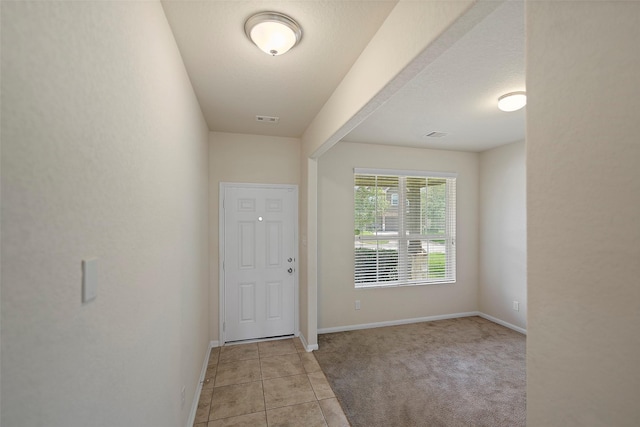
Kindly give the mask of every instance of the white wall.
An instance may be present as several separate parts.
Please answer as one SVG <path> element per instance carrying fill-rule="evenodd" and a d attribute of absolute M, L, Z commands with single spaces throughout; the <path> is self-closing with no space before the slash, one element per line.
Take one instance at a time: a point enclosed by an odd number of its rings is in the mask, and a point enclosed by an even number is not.
<path fill-rule="evenodd" d="M 295 138 L 289 138 L 216 132 L 211 132 L 209 139 L 209 189 L 210 249 L 210 291 L 209 296 L 210 318 L 210 340 L 219 341 L 219 182 L 234 182 L 268 184 L 287 184 L 300 185 L 300 140 Z"/>
<path fill-rule="evenodd" d="M 301 149 L 300 165 L 301 169 L 301 182 L 299 196 L 299 262 L 298 266 L 300 298 L 300 336 L 309 351 L 317 348 L 317 328 L 318 320 L 317 309 L 318 303 L 317 274 L 317 225 L 317 176 L 318 164 L 317 160 L 306 157 Z"/>
<path fill-rule="evenodd" d="M 526 186 L 525 159 L 525 142 L 517 142 L 482 152 L 480 156 L 480 227 L 479 250 L 479 310 L 483 313 L 526 330 L 527 301 L 526 296 Z M 514 311 L 512 307 L 513 301 L 519 301 L 519 311 Z"/>
<path fill-rule="evenodd" d="M 6 426 L 186 426 L 208 342 L 207 177 L 208 132 L 160 3 L 151 2 L 2 2 L 2 224 L 2 306 L 1 425 Z M 81 304 L 81 259 L 98 257 L 98 299 Z M 181 409 L 180 390 L 186 386 L 186 404 Z"/>
<path fill-rule="evenodd" d="M 527 424 L 533 426 L 636 426 L 640 424 L 640 190 L 640 122 L 638 114 L 640 107 L 640 2 L 548 2 L 530 1 L 527 5 L 527 89 L 529 97 L 527 108 L 528 335 L 527 350 Z"/>
<path fill-rule="evenodd" d="M 319 159 L 318 175 L 319 187 L 318 205 L 319 241 L 319 283 L 318 288 L 319 310 L 319 329 L 342 327 L 378 322 L 477 311 L 478 235 L 478 154 L 448 151 L 393 147 L 378 145 L 340 142 Z M 458 172 L 457 189 L 457 282 L 453 284 L 366 289 L 355 289 L 353 279 L 353 167 Z M 361 309 L 357 311 L 353 308 L 355 300 L 361 300 Z"/>
<path fill-rule="evenodd" d="M 305 131 L 302 138 L 304 157 L 319 157 L 388 99 L 477 23 L 492 12 L 501 3 L 497 2 L 480 2 L 476 0 L 444 1 L 402 1 L 398 2 L 372 39 L 323 107 Z"/>
<path fill-rule="evenodd" d="M 302 165 L 304 182 L 299 192 L 305 206 L 301 209 L 300 230 L 306 233 L 306 239 L 300 244 L 301 258 L 305 261 L 301 267 L 300 296 L 306 300 L 306 307 L 301 307 L 301 328 L 311 344 L 317 343 L 317 318 L 313 315 L 317 308 L 318 278 L 316 273 L 319 268 L 315 254 L 319 247 L 317 236 L 318 225 L 315 221 L 315 213 L 306 207 L 316 207 L 319 190 L 315 187 L 317 170 L 315 161 L 389 98 L 475 25 L 499 6 L 500 2 L 483 2 L 474 0 L 453 2 L 433 1 L 399 1 L 347 74 L 302 135 Z"/>

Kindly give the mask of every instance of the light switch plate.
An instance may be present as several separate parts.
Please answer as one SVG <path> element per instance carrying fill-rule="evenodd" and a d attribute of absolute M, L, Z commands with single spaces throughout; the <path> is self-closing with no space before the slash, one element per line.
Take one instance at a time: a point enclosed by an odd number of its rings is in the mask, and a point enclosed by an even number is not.
<path fill-rule="evenodd" d="M 82 270 L 83 274 L 82 279 L 82 302 L 85 303 L 91 301 L 97 297 L 97 266 L 98 258 L 92 258 L 94 259 L 82 260 Z"/>

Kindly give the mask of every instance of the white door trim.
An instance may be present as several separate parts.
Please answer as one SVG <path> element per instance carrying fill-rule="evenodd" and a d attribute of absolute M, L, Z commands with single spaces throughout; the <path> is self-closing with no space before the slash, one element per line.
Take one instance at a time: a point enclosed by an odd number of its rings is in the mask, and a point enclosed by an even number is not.
<path fill-rule="evenodd" d="M 296 268 L 294 274 L 294 329 L 296 337 L 299 333 L 299 276 L 298 272 L 299 260 L 298 235 L 299 218 L 298 215 L 299 208 L 298 201 L 298 186 L 286 184 L 267 184 L 245 183 L 219 182 L 219 258 L 218 262 L 219 278 L 219 342 L 222 347 L 226 342 L 226 337 L 224 329 L 225 315 L 225 276 L 224 272 L 225 238 L 225 221 L 224 196 L 227 188 L 284 189 L 288 189 L 294 191 L 294 250 L 296 262 Z"/>

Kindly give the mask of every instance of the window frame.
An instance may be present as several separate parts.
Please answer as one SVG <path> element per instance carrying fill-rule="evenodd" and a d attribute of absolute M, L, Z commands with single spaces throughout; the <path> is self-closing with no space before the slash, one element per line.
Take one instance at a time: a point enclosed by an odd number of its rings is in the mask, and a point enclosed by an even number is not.
<path fill-rule="evenodd" d="M 382 239 L 377 229 L 373 235 L 354 233 L 354 289 L 381 288 L 456 283 L 457 269 L 456 237 L 457 229 L 457 196 L 456 187 L 458 173 L 408 170 L 372 169 L 354 168 L 354 199 L 353 214 L 355 230 L 355 218 L 358 213 L 356 204 L 357 178 L 360 175 L 376 177 L 376 183 L 375 188 L 383 188 L 377 184 L 377 176 L 398 177 L 398 205 L 390 205 L 398 210 L 398 229 L 397 236 L 384 236 Z M 445 194 L 445 234 L 433 234 L 411 233 L 405 223 L 410 214 L 403 206 L 407 206 L 407 178 L 446 179 Z M 409 243 L 417 240 L 423 242 L 439 241 L 444 240 L 445 250 L 444 278 L 411 278 L 413 271 L 409 272 L 415 259 L 411 259 Z M 358 242 L 376 242 L 376 265 L 375 270 L 376 280 L 372 282 L 358 282 L 358 272 L 356 262 L 358 258 Z M 379 246 L 378 241 L 397 241 L 397 280 L 381 281 L 380 279 L 384 274 L 384 266 L 381 270 Z"/>

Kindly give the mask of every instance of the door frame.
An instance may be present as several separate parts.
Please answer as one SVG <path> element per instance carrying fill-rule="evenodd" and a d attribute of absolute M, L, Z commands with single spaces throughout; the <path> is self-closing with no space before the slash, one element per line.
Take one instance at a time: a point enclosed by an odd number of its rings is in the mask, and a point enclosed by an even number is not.
<path fill-rule="evenodd" d="M 247 183 L 219 182 L 219 248 L 218 267 L 219 279 L 218 283 L 219 293 L 219 345 L 222 346 L 226 343 L 226 337 L 224 329 L 224 325 L 226 312 L 225 301 L 225 273 L 224 268 L 225 242 L 226 238 L 225 231 L 226 220 L 225 216 L 224 201 L 225 194 L 227 189 L 232 188 L 271 189 L 286 189 L 293 192 L 294 222 L 294 254 L 295 258 L 294 279 L 294 336 L 299 336 L 299 275 L 298 271 L 299 259 L 298 234 L 299 222 L 298 186 L 290 184 L 269 184 Z M 248 342 L 257 340 L 246 340 Z"/>

